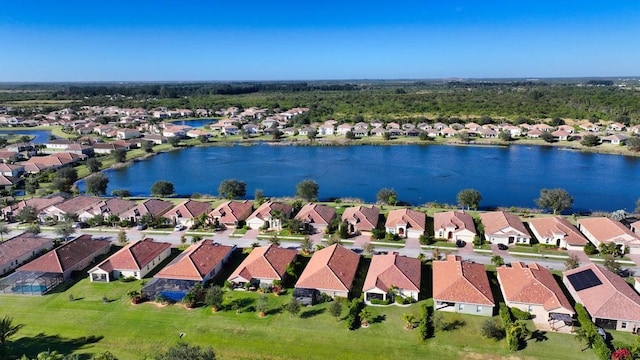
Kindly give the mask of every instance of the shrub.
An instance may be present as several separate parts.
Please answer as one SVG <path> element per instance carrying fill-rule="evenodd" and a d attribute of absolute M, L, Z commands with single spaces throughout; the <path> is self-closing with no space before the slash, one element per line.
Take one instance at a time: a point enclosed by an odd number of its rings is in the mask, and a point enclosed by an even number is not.
<path fill-rule="evenodd" d="M 346 325 L 349 330 L 353 330 L 357 329 L 360 324 L 360 320 L 359 315 L 362 310 L 364 306 L 363 300 L 359 298 L 357 299 L 353 299 L 349 308 L 349 312 L 346 319 Z"/>
<path fill-rule="evenodd" d="M 531 314 L 529 312 L 523 311 L 517 308 L 513 307 L 511 308 L 510 309 L 511 313 L 515 319 L 520 320 L 528 320 L 532 318 Z"/>
<path fill-rule="evenodd" d="M 584 246 L 584 250 L 585 254 L 590 255 L 596 254 L 598 252 L 597 248 L 591 243 L 589 242 Z"/>
<path fill-rule="evenodd" d="M 513 323 L 513 321 L 509 308 L 504 303 L 500 303 L 499 310 L 499 315 L 502 321 L 502 323 L 505 328 L 505 329 Z"/>
<path fill-rule="evenodd" d="M 124 283 L 132 282 L 137 280 L 136 278 L 132 276 L 127 276 L 129 277 L 120 277 L 120 281 Z"/>
<path fill-rule="evenodd" d="M 430 245 L 434 243 L 435 242 L 435 238 L 432 236 L 424 234 L 422 234 L 421 236 L 420 234 L 419 243 L 422 245 Z"/>
<path fill-rule="evenodd" d="M 497 340 L 500 340 L 505 337 L 505 330 L 501 327 L 498 324 L 494 318 L 489 318 L 484 321 L 481 326 L 481 332 L 483 336 Z"/>
<path fill-rule="evenodd" d="M 419 339 L 424 340 L 433 337 L 435 330 L 433 326 L 433 311 L 434 311 L 432 306 L 428 306 L 424 302 L 421 306 L 420 321 L 419 319 L 418 329 Z"/>
<path fill-rule="evenodd" d="M 389 303 L 389 301 L 387 300 L 376 299 L 372 299 L 371 301 L 370 299 L 370 303 L 376 305 L 388 305 Z"/>

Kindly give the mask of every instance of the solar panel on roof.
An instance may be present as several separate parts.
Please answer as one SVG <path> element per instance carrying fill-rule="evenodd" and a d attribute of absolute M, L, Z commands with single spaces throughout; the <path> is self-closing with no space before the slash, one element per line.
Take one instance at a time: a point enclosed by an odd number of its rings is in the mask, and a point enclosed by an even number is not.
<path fill-rule="evenodd" d="M 586 269 L 586 270 L 573 274 L 567 276 L 567 278 L 577 292 L 586 289 L 596 286 L 601 285 L 602 283 L 595 273 L 590 269 Z"/>

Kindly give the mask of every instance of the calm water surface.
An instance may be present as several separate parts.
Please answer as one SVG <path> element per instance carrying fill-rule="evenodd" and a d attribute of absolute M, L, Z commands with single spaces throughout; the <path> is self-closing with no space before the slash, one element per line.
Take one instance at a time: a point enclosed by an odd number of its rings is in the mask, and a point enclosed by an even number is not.
<path fill-rule="evenodd" d="M 320 198 L 353 197 L 374 203 L 378 189 L 385 187 L 397 190 L 399 199 L 416 205 L 434 201 L 455 204 L 458 191 L 465 188 L 475 188 L 483 194 L 482 206 L 513 206 L 532 207 L 542 188 L 565 188 L 575 199 L 574 210 L 633 210 L 640 195 L 640 158 L 576 152 L 553 147 L 528 146 L 488 147 L 430 145 L 320 147 L 322 146 L 280 146 L 260 145 L 255 146 L 204 147 L 191 148 L 157 155 L 148 160 L 138 162 L 127 168 L 105 172 L 110 180 L 108 193 L 115 189 L 127 188 L 135 195 L 147 195 L 152 184 L 162 179 L 174 182 L 177 194 L 217 194 L 217 187 L 223 179 L 235 178 L 247 182 L 247 197 L 252 199 L 255 189 L 262 189 L 267 196 L 293 196 L 297 183 L 304 179 L 314 179 L 320 186 Z"/>
<path fill-rule="evenodd" d="M 5 134 L 17 134 L 24 135 L 35 136 L 33 143 L 45 143 L 48 141 L 52 131 L 46 130 L 1 130 L 0 135 Z"/>

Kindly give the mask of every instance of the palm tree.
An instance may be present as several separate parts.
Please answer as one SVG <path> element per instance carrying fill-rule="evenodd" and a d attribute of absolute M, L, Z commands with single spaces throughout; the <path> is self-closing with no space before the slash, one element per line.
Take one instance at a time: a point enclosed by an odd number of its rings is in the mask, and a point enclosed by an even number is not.
<path fill-rule="evenodd" d="M 595 337 L 592 331 L 587 330 L 584 328 L 580 327 L 575 330 L 576 335 L 575 339 L 581 343 L 585 343 L 586 347 L 580 350 L 583 351 L 587 349 L 592 347 Z"/>
<path fill-rule="evenodd" d="M 410 330 L 412 330 L 414 326 L 415 316 L 412 314 L 404 313 L 402 317 L 402 319 L 405 323 L 405 329 Z"/>
<path fill-rule="evenodd" d="M 0 347 L 4 347 L 6 343 L 8 338 L 16 334 L 24 325 L 22 324 L 13 325 L 13 318 L 5 315 L 0 321 Z"/>
<path fill-rule="evenodd" d="M 4 235 L 9 233 L 10 231 L 10 230 L 6 225 L 5 223 L 1 222 L 0 223 L 0 242 L 3 241 L 4 241 L 3 238 Z"/>
<path fill-rule="evenodd" d="M 365 308 L 360 312 L 359 316 L 361 320 L 361 326 L 363 327 L 367 327 L 369 326 L 369 322 L 371 317 L 371 313 Z"/>

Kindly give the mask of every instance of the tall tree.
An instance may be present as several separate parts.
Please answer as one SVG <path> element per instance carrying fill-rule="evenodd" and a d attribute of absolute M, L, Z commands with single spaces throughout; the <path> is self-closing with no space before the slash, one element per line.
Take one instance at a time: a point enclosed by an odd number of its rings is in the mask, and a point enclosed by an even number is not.
<path fill-rule="evenodd" d="M 93 173 L 99 172 L 102 165 L 102 162 L 96 158 L 90 158 L 86 161 L 86 165 L 90 172 Z"/>
<path fill-rule="evenodd" d="M 55 233 L 60 237 L 65 240 L 72 234 L 76 231 L 75 230 L 70 222 L 62 222 L 55 227 Z"/>
<path fill-rule="evenodd" d="M 290 313 L 292 317 L 298 315 L 301 309 L 301 305 L 299 301 L 294 297 L 288 303 L 284 305 L 285 310 Z"/>
<path fill-rule="evenodd" d="M 26 205 L 17 213 L 16 218 L 16 219 L 22 223 L 31 223 L 36 221 L 37 219 L 37 212 L 34 206 Z"/>
<path fill-rule="evenodd" d="M 580 262 L 578 256 L 574 254 L 569 254 L 569 256 L 564 262 L 566 270 L 569 270 L 574 269 L 580 266 Z"/>
<path fill-rule="evenodd" d="M 94 173 L 86 178 L 85 182 L 86 190 L 86 194 L 101 195 L 107 194 L 106 193 L 109 181 L 108 177 L 101 173 Z"/>
<path fill-rule="evenodd" d="M 308 202 L 317 200 L 318 196 L 319 189 L 319 185 L 314 180 L 309 179 L 301 181 L 297 184 L 296 189 L 296 197 L 302 198 L 303 200 Z"/>
<path fill-rule="evenodd" d="M 21 324 L 13 324 L 13 318 L 5 315 L 0 320 L 0 347 L 4 347 L 6 345 L 8 338 L 16 334 L 25 325 Z"/>
<path fill-rule="evenodd" d="M 56 171 L 53 183 L 55 188 L 59 191 L 64 192 L 70 192 L 72 185 L 78 180 L 78 176 L 76 168 L 66 166 Z"/>
<path fill-rule="evenodd" d="M 120 163 L 124 163 L 126 160 L 126 150 L 122 149 L 117 149 L 113 151 L 112 154 L 116 162 Z"/>
<path fill-rule="evenodd" d="M 168 196 L 174 194 L 174 186 L 171 182 L 163 180 L 159 180 L 154 183 L 151 188 L 151 193 L 153 196 L 160 197 Z"/>
<path fill-rule="evenodd" d="M 473 189 L 462 189 L 457 195 L 457 201 L 460 206 L 464 206 L 468 209 L 472 208 L 473 209 L 477 209 L 482 199 L 481 193 L 477 190 Z"/>
<path fill-rule="evenodd" d="M 10 230 L 4 222 L 0 222 L 0 241 L 4 241 L 3 237 L 10 232 Z"/>
<path fill-rule="evenodd" d="M 594 135 L 587 135 L 583 137 L 581 141 L 580 140 L 581 145 L 588 147 L 592 147 L 597 145 L 600 143 L 600 139 L 598 136 Z"/>
<path fill-rule="evenodd" d="M 543 209 L 547 209 L 552 210 L 553 214 L 557 214 L 562 211 L 569 208 L 573 205 L 574 198 L 570 196 L 566 190 L 559 188 L 554 189 L 542 189 L 540 192 L 540 197 L 534 201 L 537 206 Z"/>
<path fill-rule="evenodd" d="M 226 199 L 236 199 L 242 197 L 246 195 L 246 183 L 242 181 L 235 179 L 225 179 L 219 184 L 218 190 L 219 196 L 223 197 Z"/>
<path fill-rule="evenodd" d="M 378 202 L 389 205 L 395 205 L 397 202 L 397 193 L 394 189 L 390 188 L 384 188 L 380 189 L 376 196 Z"/>

